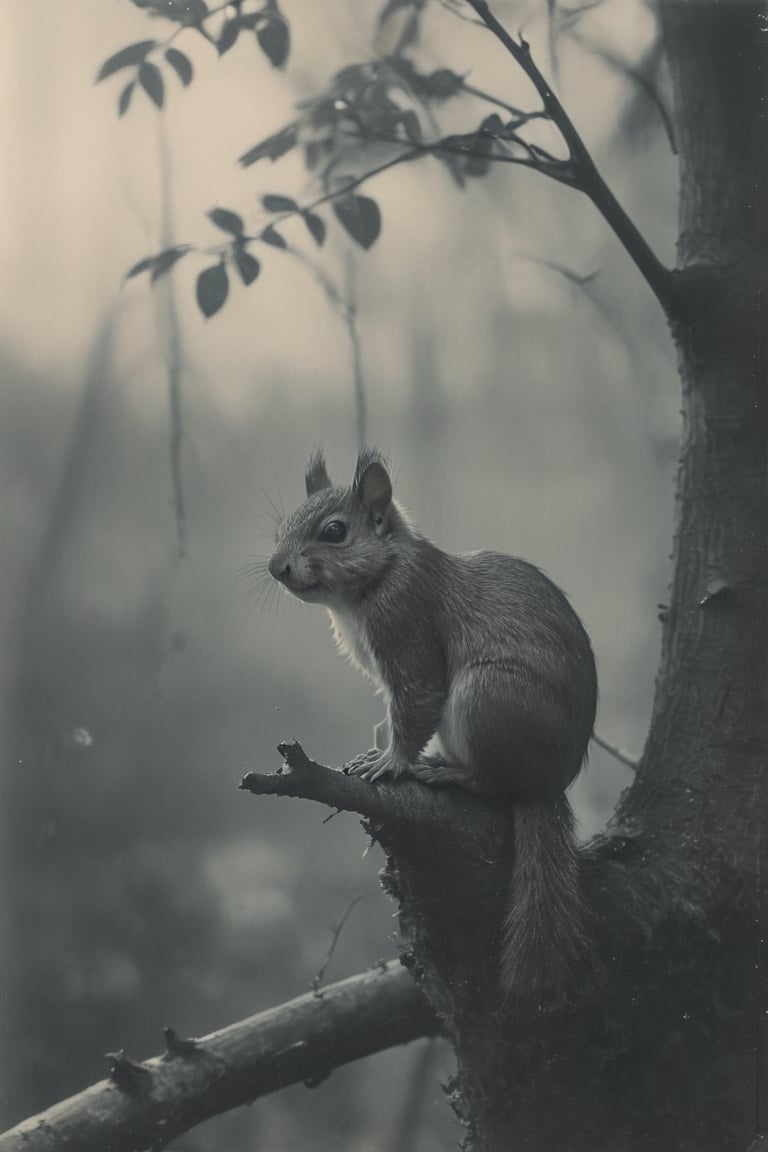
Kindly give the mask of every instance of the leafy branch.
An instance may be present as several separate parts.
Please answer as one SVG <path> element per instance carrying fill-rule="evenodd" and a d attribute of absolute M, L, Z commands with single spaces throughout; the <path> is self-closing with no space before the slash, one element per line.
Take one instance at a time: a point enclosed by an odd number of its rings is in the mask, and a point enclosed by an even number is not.
<path fill-rule="evenodd" d="M 322 190 L 304 205 L 288 195 L 271 194 L 261 197 L 262 207 L 277 218 L 255 235 L 248 234 L 242 217 L 226 209 L 215 209 L 208 213 L 212 222 L 233 236 L 227 245 L 215 247 L 216 262 L 197 275 L 197 304 L 206 317 L 214 315 L 225 303 L 229 290 L 228 267 L 234 267 L 245 286 L 256 281 L 261 264 L 248 248 L 257 241 L 282 250 L 288 246 L 277 227 L 293 216 L 301 216 L 315 243 L 323 246 L 327 225 L 317 210 L 329 203 L 337 222 L 364 250 L 371 247 L 381 232 L 381 214 L 377 201 L 356 192 L 360 185 L 398 165 L 427 155 L 439 160 L 460 188 L 470 179 L 485 176 L 493 163 L 524 166 L 587 195 L 605 218 L 667 311 L 674 304 L 678 279 L 657 257 L 605 183 L 578 131 L 532 57 L 527 40 L 513 38 L 493 14 L 486 0 L 466 0 L 479 22 L 496 36 L 531 82 L 542 103 L 539 108 L 523 110 L 474 85 L 447 67 L 425 73 L 405 53 L 416 38 L 427 0 L 388 0 L 379 17 L 380 28 L 401 10 L 412 9 L 413 16 L 393 51 L 380 59 L 349 65 L 338 71 L 319 95 L 298 105 L 296 118 L 243 153 L 238 160 L 245 169 L 265 159 L 274 162 L 294 150 L 301 150 L 306 167 Z M 460 96 L 492 104 L 496 110 L 484 117 L 474 131 L 443 134 L 438 129 L 435 111 Z M 266 0 L 264 7 L 227 17 L 215 44 L 225 52 L 243 27 L 259 29 L 263 21 L 283 20 L 273 0 Z M 147 270 L 154 281 L 197 246 L 181 245 L 142 260 L 130 270 L 129 277 Z M 148 52 L 165 46 L 166 58 L 177 29 L 165 43 L 145 41 L 111 57 L 101 72 L 125 66 L 126 53 L 140 55 L 138 83 L 147 81 Z M 565 155 L 557 155 L 529 137 L 525 130 L 534 122 L 550 123 L 565 146 Z M 221 9 L 176 2 L 187 12 L 183 26 L 202 30 L 206 21 Z"/>
<path fill-rule="evenodd" d="M 326 234 L 326 223 L 314 210 L 321 205 L 331 201 L 337 219 L 347 233 L 364 249 L 370 248 L 381 231 L 381 215 L 377 203 L 368 197 L 353 194 L 354 189 L 383 170 L 403 161 L 406 157 L 398 156 L 368 173 L 343 185 L 303 206 L 288 196 L 268 194 L 261 198 L 262 207 L 269 212 L 278 214 L 277 219 L 254 234 L 247 234 L 242 216 L 230 210 L 218 206 L 207 213 L 212 224 L 231 235 L 229 242 L 202 249 L 192 244 L 181 244 L 141 260 L 128 271 L 127 279 L 149 271 L 152 283 L 169 271 L 178 261 L 191 252 L 204 252 L 218 256 L 216 263 L 203 270 L 197 277 L 196 296 L 199 308 L 207 318 L 218 312 L 226 301 L 229 291 L 228 264 L 235 267 L 243 284 L 247 286 L 256 281 L 261 269 L 260 261 L 248 249 L 254 243 L 261 243 L 278 250 L 289 251 L 289 245 L 276 225 L 296 216 L 301 217 L 316 244 L 322 247 Z"/>
<path fill-rule="evenodd" d="M 280 11 L 276 0 L 265 0 L 263 6 L 242 12 L 243 3 L 223 3 L 209 9 L 205 0 L 134 0 L 135 6 L 149 10 L 151 15 L 171 20 L 179 26 L 163 40 L 148 39 L 127 46 L 108 58 L 101 67 L 96 79 L 98 83 L 119 72 L 133 68 L 133 77 L 123 86 L 118 99 L 118 115 L 123 116 L 130 107 L 134 90 L 139 86 L 159 110 L 164 107 L 165 84 L 160 66 L 162 60 L 172 69 L 184 87 L 188 87 L 194 76 L 192 63 L 186 54 L 172 44 L 187 29 L 195 31 L 214 47 L 220 57 L 231 49 L 242 31 L 251 31 L 263 53 L 274 67 L 279 68 L 286 62 L 290 49 L 289 25 Z M 215 35 L 209 29 L 210 21 L 225 12 L 226 16 Z"/>
<path fill-rule="evenodd" d="M 546 114 L 558 130 L 567 148 L 575 179 L 573 186 L 587 195 L 615 233 L 665 309 L 669 308 L 676 294 L 676 279 L 674 273 L 662 264 L 602 178 L 588 150 L 571 119 L 532 58 L 529 45 L 521 34 L 519 40 L 514 39 L 492 12 L 486 0 L 466 0 L 487 27 L 499 40 L 530 80 L 540 97 Z"/>

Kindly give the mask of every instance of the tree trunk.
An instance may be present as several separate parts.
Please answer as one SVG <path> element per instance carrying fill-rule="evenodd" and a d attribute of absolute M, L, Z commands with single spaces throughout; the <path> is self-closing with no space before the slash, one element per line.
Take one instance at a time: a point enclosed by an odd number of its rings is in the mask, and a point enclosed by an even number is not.
<path fill-rule="evenodd" d="M 584 876 L 601 923 L 599 990 L 585 1008 L 566 1007 L 531 1021 L 507 1020 L 505 1065 L 489 1077 L 476 1036 L 462 1031 L 457 1039 L 460 1091 L 471 1118 L 471 1148 L 499 1152 L 503 1148 L 591 1150 L 743 1150 L 767 1130 L 766 1011 L 762 829 L 766 818 L 766 754 L 768 747 L 768 628 L 765 359 L 760 321 L 761 264 L 759 206 L 765 140 L 760 138 L 761 60 L 765 35 L 756 3 L 663 3 L 661 12 L 677 105 L 682 180 L 678 288 L 669 318 L 680 356 L 684 426 L 676 493 L 677 517 L 671 597 L 664 619 L 662 655 L 651 729 L 642 765 L 607 834 L 588 848 Z"/>
<path fill-rule="evenodd" d="M 609 829 L 584 851 L 583 880 L 596 915 L 596 985 L 583 999 L 535 1014 L 490 1004 L 481 980 L 461 966 L 468 949 L 446 925 L 446 888 L 462 903 L 446 873 L 445 854 L 425 873 L 423 841 L 418 852 L 398 835 L 378 834 L 389 854 L 389 884 L 401 902 L 403 927 L 413 946 L 415 972 L 457 1049 L 458 1071 L 453 1099 L 469 1127 L 467 1146 L 477 1152 L 500 1152 L 504 1149 L 634 1152 L 742 1152 L 768 1131 L 765 962 L 762 828 L 767 817 L 768 626 L 765 355 L 761 346 L 759 205 L 764 142 L 760 137 L 762 26 L 757 3 L 664 2 L 661 17 L 677 103 L 682 181 L 679 264 L 668 317 L 680 356 L 684 425 L 676 492 L 677 518 L 670 603 L 664 614 L 662 654 L 651 728 L 642 764 Z M 479 852 L 469 867 L 476 891 L 492 889 Z M 479 930 L 480 950 L 495 947 L 494 934 Z"/>

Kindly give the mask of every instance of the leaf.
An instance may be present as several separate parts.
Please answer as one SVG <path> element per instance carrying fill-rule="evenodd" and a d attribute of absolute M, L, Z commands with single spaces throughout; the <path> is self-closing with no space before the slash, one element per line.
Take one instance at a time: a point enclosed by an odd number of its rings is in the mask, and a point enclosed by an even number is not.
<path fill-rule="evenodd" d="M 275 247 L 282 249 L 287 249 L 287 244 L 284 238 L 276 231 L 272 225 L 268 225 L 260 234 L 260 238 L 265 242 Z"/>
<path fill-rule="evenodd" d="M 234 259 L 239 273 L 244 285 L 248 286 L 258 277 L 260 270 L 260 262 L 240 245 L 234 248 Z"/>
<path fill-rule="evenodd" d="M 366 250 L 370 248 L 377 238 L 381 229 L 381 214 L 377 203 L 369 197 L 349 194 L 334 201 L 332 206 L 339 222 L 351 237 Z"/>
<path fill-rule="evenodd" d="M 126 278 L 132 278 L 153 267 L 158 257 L 148 257 L 141 260 L 131 267 L 126 274 Z"/>
<path fill-rule="evenodd" d="M 185 255 L 189 248 L 187 245 L 169 249 L 162 253 L 156 258 L 155 263 L 151 271 L 150 281 L 153 283 L 163 275 L 167 273 L 180 258 Z"/>
<path fill-rule="evenodd" d="M 288 23 L 281 17 L 271 19 L 256 30 L 256 35 L 259 45 L 274 67 L 281 67 L 288 58 L 290 47 L 290 35 Z"/>
<path fill-rule="evenodd" d="M 140 66 L 138 75 L 139 81 L 147 94 L 159 109 L 162 109 L 164 100 L 164 86 L 162 76 L 158 68 L 152 63 L 145 61 Z"/>
<path fill-rule="evenodd" d="M 134 265 L 126 274 L 126 278 L 131 278 L 151 269 L 153 281 L 166 272 L 183 256 L 190 250 L 188 245 L 180 245 L 165 250 L 157 255 L 145 258 Z"/>
<path fill-rule="evenodd" d="M 307 227 L 318 246 L 322 246 L 325 240 L 326 230 L 325 221 L 317 214 L 308 211 L 302 214 Z"/>
<path fill-rule="evenodd" d="M 174 9 L 174 14 L 170 17 L 185 25 L 198 25 L 205 19 L 209 10 L 205 0 L 177 0 L 172 4 L 166 0 L 164 14 L 169 15 L 169 9 Z"/>
<path fill-rule="evenodd" d="M 125 86 L 121 92 L 118 103 L 118 115 L 122 117 L 127 111 L 129 107 L 134 87 L 134 82 L 130 82 Z"/>
<path fill-rule="evenodd" d="M 425 94 L 439 100 L 444 100 L 454 97 L 464 88 L 464 78 L 447 68 L 439 69 L 428 75 L 420 78 L 420 86 Z"/>
<path fill-rule="evenodd" d="M 147 9 L 152 16 L 165 18 L 185 26 L 194 26 L 200 24 L 208 14 L 208 7 L 204 0 L 132 0 L 133 4 L 140 9 Z"/>
<path fill-rule="evenodd" d="M 184 87 L 189 85 L 193 77 L 193 70 L 192 65 L 188 57 L 183 53 L 177 49 L 171 47 L 166 50 L 165 57 L 168 62 L 178 75 L 181 82 Z"/>
<path fill-rule="evenodd" d="M 495 135 L 503 134 L 506 129 L 500 117 L 497 113 L 492 113 L 481 122 L 479 131 Z"/>
<path fill-rule="evenodd" d="M 244 231 L 244 223 L 241 217 L 237 214 L 229 210 L 222 208 L 214 208 L 207 213 L 210 220 L 218 227 L 223 230 L 228 232 L 237 237 L 242 236 Z"/>
<path fill-rule="evenodd" d="M 442 143 L 455 152 L 456 166 L 450 166 L 455 177 L 460 170 L 465 177 L 484 177 L 490 169 L 490 162 L 488 158 L 494 154 L 494 144 L 497 136 L 505 137 L 507 130 L 495 113 L 486 118 L 475 132 L 445 137 Z"/>
<path fill-rule="evenodd" d="M 145 40 L 126 47 L 107 59 L 102 66 L 97 76 L 96 83 L 108 77 L 123 68 L 141 63 L 146 55 L 156 44 L 156 40 Z"/>
<path fill-rule="evenodd" d="M 268 158 L 273 162 L 296 146 L 298 138 L 298 130 L 296 124 L 291 124 L 256 145 L 239 158 L 239 163 L 246 168 L 263 158 Z"/>
<path fill-rule="evenodd" d="M 295 211 L 299 208 L 297 202 L 293 199 L 286 196 L 274 194 L 268 194 L 262 197 L 262 205 L 267 211 L 276 212 L 284 212 Z"/>
<path fill-rule="evenodd" d="M 226 53 L 236 42 L 240 31 L 240 25 L 238 19 L 233 19 L 226 22 L 223 26 L 216 45 L 220 56 Z"/>
<path fill-rule="evenodd" d="M 228 277 L 223 261 L 206 269 L 198 275 L 196 287 L 196 295 L 198 306 L 205 317 L 209 318 L 218 312 L 226 301 L 229 289 Z"/>

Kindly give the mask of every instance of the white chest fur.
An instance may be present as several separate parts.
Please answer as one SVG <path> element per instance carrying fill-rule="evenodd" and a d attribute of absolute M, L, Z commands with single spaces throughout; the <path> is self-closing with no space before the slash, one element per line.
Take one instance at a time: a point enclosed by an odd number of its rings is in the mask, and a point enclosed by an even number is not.
<path fill-rule="evenodd" d="M 345 608 L 329 610 L 330 622 L 335 641 L 340 653 L 348 658 L 352 663 L 366 674 L 379 688 L 383 687 L 381 679 L 361 614 Z"/>

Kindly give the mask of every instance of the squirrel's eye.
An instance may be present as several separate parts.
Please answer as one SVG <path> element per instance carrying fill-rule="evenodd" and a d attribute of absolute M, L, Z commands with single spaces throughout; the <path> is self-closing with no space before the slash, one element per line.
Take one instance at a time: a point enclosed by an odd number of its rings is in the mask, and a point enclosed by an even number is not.
<path fill-rule="evenodd" d="M 346 539 L 347 533 L 346 525 L 342 521 L 334 520 L 325 525 L 320 534 L 320 540 L 333 543 L 339 543 Z"/>

